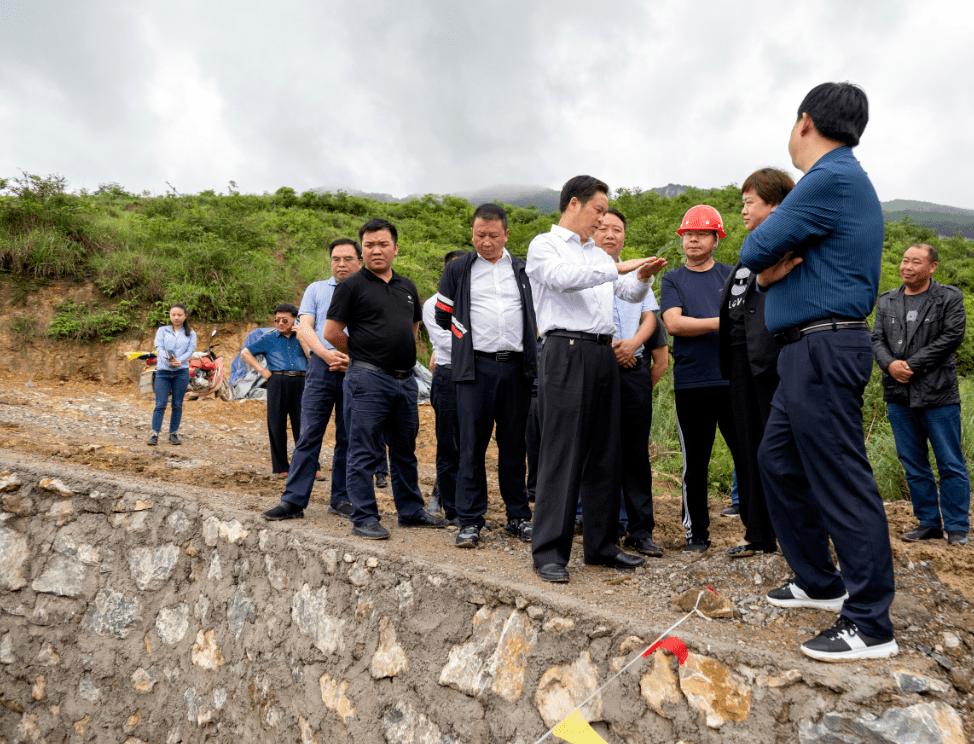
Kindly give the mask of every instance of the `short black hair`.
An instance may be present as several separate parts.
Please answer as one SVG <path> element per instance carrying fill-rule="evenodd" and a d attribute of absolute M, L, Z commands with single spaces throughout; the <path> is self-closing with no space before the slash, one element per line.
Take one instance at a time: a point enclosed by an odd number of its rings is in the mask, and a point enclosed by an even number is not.
<path fill-rule="evenodd" d="M 298 307 L 290 303 L 280 303 L 275 307 L 273 312 L 275 315 L 279 313 L 290 313 L 295 319 L 298 315 L 299 311 Z"/>
<path fill-rule="evenodd" d="M 398 244 L 398 232 L 394 225 L 386 220 L 378 218 L 372 218 L 365 223 L 359 230 L 359 240 L 363 240 L 364 234 L 378 232 L 384 230 L 388 230 L 392 238 L 394 244 Z"/>
<path fill-rule="evenodd" d="M 349 238 L 340 238 L 333 241 L 329 246 L 329 256 L 331 256 L 335 248 L 341 245 L 350 245 L 354 247 L 357 255 L 360 260 L 362 259 L 362 252 L 361 245 L 357 242 Z"/>
<path fill-rule="evenodd" d="M 453 250 L 444 255 L 444 265 L 449 264 L 451 261 L 464 255 L 468 252 L 467 251 L 461 250 Z"/>
<path fill-rule="evenodd" d="M 610 214 L 615 216 L 619 218 L 623 225 L 624 231 L 627 227 L 627 221 L 624 215 L 620 211 L 613 207 L 607 208 L 606 214 Z"/>
<path fill-rule="evenodd" d="M 501 206 L 491 203 L 485 203 L 477 207 L 473 215 L 471 225 L 479 218 L 485 221 L 493 221 L 500 220 L 505 230 L 508 228 L 507 216 L 505 210 Z"/>
<path fill-rule="evenodd" d="M 559 205 L 559 210 L 565 213 L 572 198 L 577 198 L 583 207 L 597 192 L 602 192 L 608 196 L 609 188 L 605 182 L 588 175 L 581 175 L 573 178 L 566 182 L 561 191 Z"/>
<path fill-rule="evenodd" d="M 916 243 L 907 248 L 918 248 L 925 249 L 928 254 L 928 258 L 931 263 L 938 263 L 939 257 L 938 249 L 926 243 Z"/>
<path fill-rule="evenodd" d="M 798 119 L 806 112 L 812 120 L 818 132 L 826 138 L 840 142 L 850 147 L 856 147 L 868 122 L 868 102 L 865 92 L 858 86 L 847 82 L 842 83 L 823 83 L 812 89 L 805 97 L 798 109 Z"/>

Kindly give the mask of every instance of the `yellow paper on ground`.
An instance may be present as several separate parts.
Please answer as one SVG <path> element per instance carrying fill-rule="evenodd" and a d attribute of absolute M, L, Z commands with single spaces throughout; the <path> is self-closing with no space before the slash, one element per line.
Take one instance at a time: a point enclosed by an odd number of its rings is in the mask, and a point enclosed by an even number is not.
<path fill-rule="evenodd" d="M 582 716 L 580 710 L 576 710 L 572 714 L 553 729 L 552 734 L 572 744 L 607 744 L 604 739 L 595 732 Z"/>

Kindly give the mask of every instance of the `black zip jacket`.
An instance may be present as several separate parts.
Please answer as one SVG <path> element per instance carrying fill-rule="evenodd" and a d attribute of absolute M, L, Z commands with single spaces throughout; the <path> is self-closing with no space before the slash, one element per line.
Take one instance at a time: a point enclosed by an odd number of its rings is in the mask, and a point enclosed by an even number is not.
<path fill-rule="evenodd" d="M 454 382 L 475 380 L 474 350 L 470 331 L 471 279 L 471 269 L 478 256 L 475 250 L 446 264 L 442 274 L 435 309 L 435 318 L 438 325 L 452 333 L 452 377 Z M 522 306 L 524 375 L 532 379 L 537 376 L 537 324 L 532 295 L 523 260 L 511 253 L 512 265 L 519 290 Z"/>
<path fill-rule="evenodd" d="M 960 404 L 960 400 L 954 353 L 963 341 L 966 327 L 966 316 L 961 289 L 931 281 L 930 288 L 925 292 L 917 311 L 917 319 L 911 324 L 906 323 L 905 291 L 904 287 L 882 293 L 878 300 L 872 337 L 875 360 L 883 371 L 883 401 L 908 405 L 913 408 L 929 408 Z M 914 372 L 908 383 L 900 383 L 885 371 L 893 360 L 904 360 Z"/>

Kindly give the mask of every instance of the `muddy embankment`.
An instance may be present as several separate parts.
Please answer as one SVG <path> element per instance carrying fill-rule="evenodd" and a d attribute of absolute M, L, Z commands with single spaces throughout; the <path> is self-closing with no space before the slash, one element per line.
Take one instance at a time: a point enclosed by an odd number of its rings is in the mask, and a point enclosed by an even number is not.
<path fill-rule="evenodd" d="M 500 583 L 387 551 L 380 545 L 318 534 L 298 523 L 268 525 L 252 512 L 206 506 L 159 486 L 7 459 L 0 461 L 0 691 L 0 740 L 15 742 L 244 742 L 531 743 L 564 717 L 673 621 L 643 624 L 589 610 L 545 592 L 543 586 Z M 753 649 L 713 629 L 722 621 L 694 619 L 678 633 L 692 653 L 683 667 L 665 650 L 641 660 L 582 710 L 607 742 L 962 742 L 964 737 L 957 692 L 940 678 L 884 662 L 836 666 L 792 660 L 785 669 L 772 649 Z"/>

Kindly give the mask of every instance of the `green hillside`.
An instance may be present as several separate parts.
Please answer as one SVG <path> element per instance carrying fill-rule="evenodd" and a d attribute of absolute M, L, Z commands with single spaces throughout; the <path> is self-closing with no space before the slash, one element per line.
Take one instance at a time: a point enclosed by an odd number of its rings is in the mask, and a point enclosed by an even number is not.
<path fill-rule="evenodd" d="M 974 239 L 974 210 L 960 208 L 920 201 L 902 200 L 893 200 L 882 203 L 884 218 L 889 222 L 897 222 L 907 218 L 934 231 L 937 235 L 946 236 L 962 235 L 968 239 Z"/>

